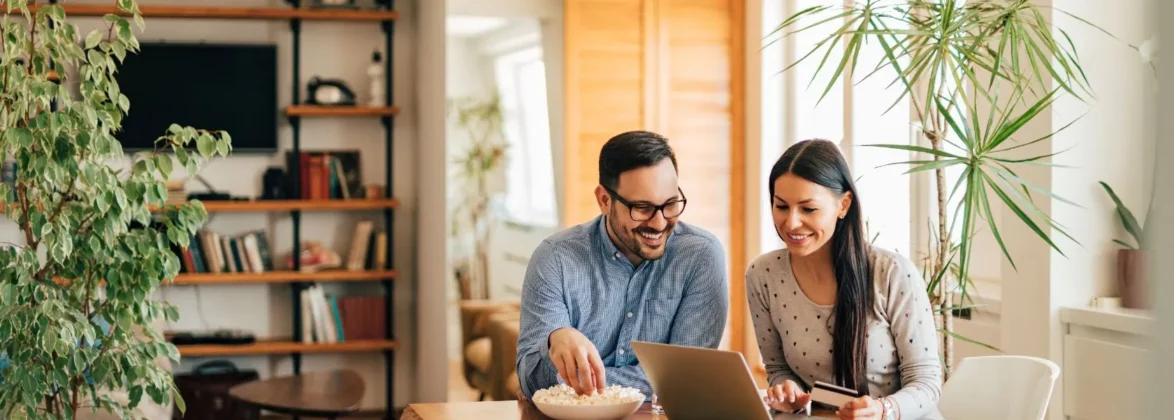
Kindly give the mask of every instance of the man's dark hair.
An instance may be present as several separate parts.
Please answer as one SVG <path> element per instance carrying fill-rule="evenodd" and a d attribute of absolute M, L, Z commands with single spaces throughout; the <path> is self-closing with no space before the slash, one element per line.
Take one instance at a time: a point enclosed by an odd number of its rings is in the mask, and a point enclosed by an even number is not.
<path fill-rule="evenodd" d="M 677 163 L 674 152 L 667 142 L 666 138 L 656 133 L 645 131 L 629 131 L 615 136 L 608 140 L 602 148 L 599 159 L 599 183 L 608 188 L 614 189 L 618 188 L 618 178 L 624 172 L 642 167 L 654 166 L 666 158 L 671 160 L 674 170 L 677 170 Z"/>

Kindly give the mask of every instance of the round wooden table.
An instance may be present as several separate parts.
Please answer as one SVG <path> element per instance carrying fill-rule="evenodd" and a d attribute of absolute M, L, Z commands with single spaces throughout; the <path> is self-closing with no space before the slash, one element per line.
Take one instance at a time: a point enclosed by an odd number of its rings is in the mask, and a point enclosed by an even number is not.
<path fill-rule="evenodd" d="M 305 373 L 300 375 L 253 381 L 232 387 L 229 391 L 231 397 L 240 401 L 260 408 L 294 416 L 321 417 L 332 419 L 349 415 L 357 410 L 365 392 L 365 385 L 362 379 L 356 372 L 348 370 Z"/>

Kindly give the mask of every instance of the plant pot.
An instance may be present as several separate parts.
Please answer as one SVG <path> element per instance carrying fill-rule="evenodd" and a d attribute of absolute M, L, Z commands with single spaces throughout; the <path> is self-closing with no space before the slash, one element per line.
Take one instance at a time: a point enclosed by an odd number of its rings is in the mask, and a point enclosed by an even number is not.
<path fill-rule="evenodd" d="M 1126 308 L 1137 309 L 1148 309 L 1148 304 L 1146 298 L 1148 290 L 1145 273 L 1145 251 L 1130 249 L 1119 249 L 1117 256 L 1117 278 L 1122 305 Z"/>

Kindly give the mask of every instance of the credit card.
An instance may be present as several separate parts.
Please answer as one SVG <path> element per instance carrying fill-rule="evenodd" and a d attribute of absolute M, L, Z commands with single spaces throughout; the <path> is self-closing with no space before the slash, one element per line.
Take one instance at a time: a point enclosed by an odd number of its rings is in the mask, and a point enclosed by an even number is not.
<path fill-rule="evenodd" d="M 815 381 L 810 395 L 813 402 L 825 404 L 834 407 L 840 407 L 850 401 L 859 397 L 859 393 L 853 390 L 828 383 L 819 381 Z"/>

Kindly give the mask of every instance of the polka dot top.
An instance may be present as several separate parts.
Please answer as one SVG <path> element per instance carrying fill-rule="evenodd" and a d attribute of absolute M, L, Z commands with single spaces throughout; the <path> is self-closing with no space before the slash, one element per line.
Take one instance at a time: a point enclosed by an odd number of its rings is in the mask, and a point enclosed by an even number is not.
<path fill-rule="evenodd" d="M 894 252 L 872 247 L 873 277 L 876 295 L 866 333 L 868 389 L 872 398 L 891 396 L 898 404 L 901 420 L 940 418 L 936 406 L 940 395 L 942 376 L 934 318 L 921 276 L 911 260 Z M 833 383 L 832 331 L 833 305 L 819 305 L 810 300 L 798 285 L 792 270 L 788 250 L 782 249 L 761 255 L 746 271 L 746 290 L 758 344 L 770 385 L 780 385 L 788 378 L 809 391 L 816 380 Z"/>

